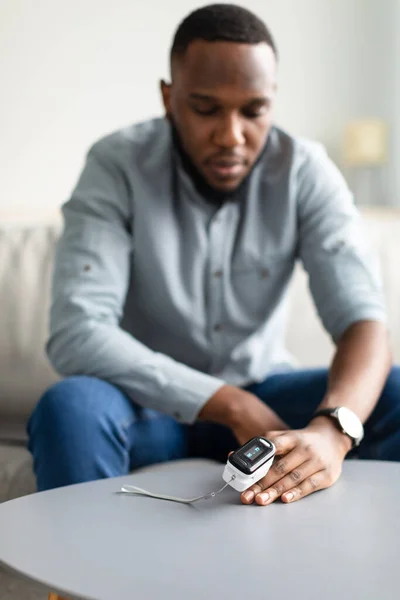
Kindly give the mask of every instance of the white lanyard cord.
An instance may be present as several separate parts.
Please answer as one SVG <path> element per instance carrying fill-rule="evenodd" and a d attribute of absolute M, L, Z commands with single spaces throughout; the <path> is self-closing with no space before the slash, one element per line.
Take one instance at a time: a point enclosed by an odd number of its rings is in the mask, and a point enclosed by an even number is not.
<path fill-rule="evenodd" d="M 235 479 L 235 475 L 232 475 L 232 478 L 220 489 L 218 491 L 209 493 L 198 497 L 187 499 L 166 495 L 153 493 L 143 489 L 135 486 L 129 485 L 122 486 L 120 492 L 125 494 L 136 495 L 140 495 L 153 498 L 175 502 L 185 504 L 191 504 L 204 499 L 208 499 L 213 498 L 222 491 Z"/>

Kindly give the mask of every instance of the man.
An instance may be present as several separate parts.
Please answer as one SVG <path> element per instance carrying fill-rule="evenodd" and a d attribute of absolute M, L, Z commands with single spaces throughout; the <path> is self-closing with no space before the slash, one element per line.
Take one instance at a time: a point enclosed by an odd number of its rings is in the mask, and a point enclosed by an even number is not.
<path fill-rule="evenodd" d="M 276 92 L 277 50 L 269 30 L 255 15 L 240 7 L 225 4 L 205 7 L 189 15 L 178 28 L 171 51 L 172 84 L 160 84 L 167 118 L 150 121 L 117 132 L 96 143 L 88 154 L 86 165 L 69 202 L 64 207 L 65 227 L 56 255 L 48 355 L 56 369 L 66 377 L 43 395 L 29 422 L 30 446 L 40 489 L 124 474 L 138 466 L 190 456 L 203 456 L 225 461 L 229 451 L 258 434 L 272 438 L 279 456 L 267 477 L 241 495 L 243 503 L 269 504 L 279 498 L 289 503 L 336 482 L 344 459 L 351 450 L 362 458 L 400 459 L 400 371 L 391 367 L 382 291 L 368 263 L 359 226 L 359 218 L 343 178 L 319 146 L 293 137 L 272 125 Z M 331 368 L 308 371 L 295 370 L 283 345 L 287 287 L 297 258 L 309 273 L 311 291 L 322 322 L 338 346 Z"/>

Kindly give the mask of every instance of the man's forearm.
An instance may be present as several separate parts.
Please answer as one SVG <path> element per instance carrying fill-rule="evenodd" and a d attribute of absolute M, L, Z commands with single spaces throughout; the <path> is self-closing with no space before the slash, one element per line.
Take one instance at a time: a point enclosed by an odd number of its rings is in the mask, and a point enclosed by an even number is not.
<path fill-rule="evenodd" d="M 383 323 L 370 321 L 362 321 L 353 325 L 347 330 L 339 341 L 330 371 L 327 393 L 322 403 L 321 408 L 345 406 L 354 411 L 359 417 L 364 422 L 372 412 L 377 402 L 391 367 L 391 354 L 389 345 L 387 329 Z"/>
<path fill-rule="evenodd" d="M 199 413 L 199 419 L 214 422 L 230 427 L 240 445 L 243 444 L 255 436 L 265 436 L 269 430 L 287 430 L 288 426 L 277 414 L 257 397 L 251 393 L 233 386 L 228 385 L 224 385 L 212 396 Z"/>
<path fill-rule="evenodd" d="M 288 425 L 269 407 L 257 397 L 247 391 L 231 385 L 224 385 L 215 393 L 203 407 L 199 414 L 199 419 L 213 422 L 228 426 L 233 429 L 237 428 L 243 425 L 243 421 L 249 420 L 249 415 L 253 415 L 254 425 L 262 424 L 262 432 L 264 435 L 267 430 L 284 430 L 288 429 Z"/>
<path fill-rule="evenodd" d="M 201 408 L 216 391 L 224 385 L 224 381 L 193 369 L 145 346 L 128 333 L 111 324 L 97 322 L 84 319 L 74 323 L 72 318 L 68 319 L 68 310 L 63 313 L 59 310 L 58 331 L 53 331 L 47 347 L 48 355 L 55 369 L 64 376 L 81 374 L 97 377 L 115 385 L 124 391 L 136 404 L 168 414 L 183 422 L 190 423 L 194 422 Z M 69 309 L 73 315 L 74 306 L 70 305 Z M 65 319 L 64 324 L 60 327 L 61 318 Z"/>

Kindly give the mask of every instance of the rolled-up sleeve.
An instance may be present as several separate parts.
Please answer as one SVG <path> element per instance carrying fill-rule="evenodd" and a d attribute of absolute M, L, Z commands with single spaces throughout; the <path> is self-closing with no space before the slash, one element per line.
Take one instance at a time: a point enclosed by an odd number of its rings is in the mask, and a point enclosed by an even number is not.
<path fill-rule="evenodd" d="M 354 204 L 352 196 L 342 175 L 327 155 L 323 148 L 316 145 L 308 149 L 307 156 L 297 173 L 298 195 L 299 255 L 309 276 L 310 290 L 323 325 L 336 342 L 349 326 L 358 321 L 367 320 L 386 322 L 386 311 L 378 264 L 368 245 L 361 217 Z"/>
<path fill-rule="evenodd" d="M 119 386 L 136 404 L 164 412 L 183 422 L 193 423 L 205 402 L 224 384 L 222 380 L 198 371 L 150 349 L 119 326 L 129 283 L 133 246 L 131 196 L 128 182 L 117 162 L 103 150 L 101 143 L 94 146 L 88 154 L 86 164 L 71 198 L 63 207 L 64 229 L 56 250 L 50 321 L 50 335 L 47 347 L 48 356 L 56 370 L 64 376 L 82 374 L 98 377 Z"/>

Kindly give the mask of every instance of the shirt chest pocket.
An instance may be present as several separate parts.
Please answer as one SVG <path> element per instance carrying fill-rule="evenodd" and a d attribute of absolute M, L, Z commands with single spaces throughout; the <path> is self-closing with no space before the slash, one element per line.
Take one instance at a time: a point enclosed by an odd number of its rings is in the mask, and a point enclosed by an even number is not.
<path fill-rule="evenodd" d="M 253 323 L 260 322 L 267 318 L 276 307 L 283 295 L 292 274 L 295 262 L 294 256 L 289 255 L 272 254 L 262 257 L 242 258 L 232 265 L 230 282 L 232 293 L 232 308 L 241 313 L 242 317 L 247 316 Z"/>

